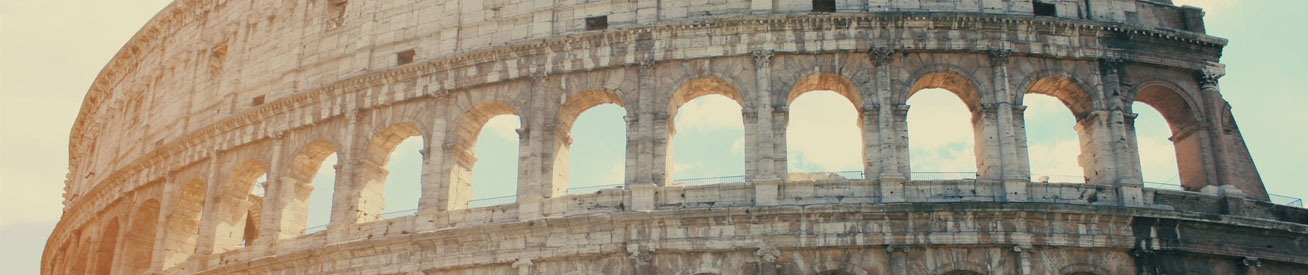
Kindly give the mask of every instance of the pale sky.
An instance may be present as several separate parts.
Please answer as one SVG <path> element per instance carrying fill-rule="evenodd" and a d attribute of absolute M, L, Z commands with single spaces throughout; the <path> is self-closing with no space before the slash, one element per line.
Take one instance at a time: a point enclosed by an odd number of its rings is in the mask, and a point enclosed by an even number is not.
<path fill-rule="evenodd" d="M 91 81 L 121 46 L 169 0 L 131 0 L 109 1 L 71 0 L 33 1 L 2 0 L 0 4 L 0 267 L 3 274 L 37 274 L 45 240 L 61 215 L 63 183 L 67 169 L 67 136 Z M 1297 13 L 1308 8 L 1308 3 L 1292 0 L 1176 0 L 1180 3 L 1205 8 L 1208 34 L 1232 40 L 1222 60 L 1229 71 L 1221 83 L 1224 96 L 1229 101 L 1269 192 L 1297 197 L 1308 197 L 1301 175 L 1294 173 L 1308 163 L 1308 147 L 1301 143 L 1308 127 L 1307 93 L 1295 82 L 1306 74 L 1302 64 L 1308 64 L 1308 36 L 1296 31 L 1308 27 L 1308 21 Z M 687 103 L 675 119 L 678 130 L 672 141 L 674 159 L 672 179 L 743 175 L 743 138 L 738 104 L 725 98 L 706 97 Z M 818 92 L 799 97 L 791 108 L 790 171 L 795 172 L 859 170 L 858 143 L 853 106 L 835 93 Z M 910 99 L 910 137 L 913 171 L 973 172 L 971 133 L 961 134 L 956 129 L 971 129 L 967 113 L 960 100 L 945 91 L 923 91 Z M 571 187 L 619 184 L 623 177 L 623 108 L 607 105 L 583 113 L 573 128 Z M 1027 123 L 1033 173 L 1044 175 L 1081 175 L 1075 159 L 1078 152 L 1071 114 L 1054 99 L 1028 95 Z M 513 194 L 517 163 L 516 117 L 506 116 L 494 118 L 483 131 L 476 152 L 480 160 L 474 170 L 474 198 L 487 198 Z M 1177 183 L 1175 162 L 1164 121 L 1147 106 L 1137 104 L 1139 140 L 1146 181 Z M 415 138 L 400 145 L 387 167 L 392 172 L 386 187 L 387 211 L 416 208 L 419 141 Z M 311 197 L 310 225 L 325 224 L 328 192 L 316 192 Z M 315 185 L 330 185 L 330 168 L 315 178 Z"/>

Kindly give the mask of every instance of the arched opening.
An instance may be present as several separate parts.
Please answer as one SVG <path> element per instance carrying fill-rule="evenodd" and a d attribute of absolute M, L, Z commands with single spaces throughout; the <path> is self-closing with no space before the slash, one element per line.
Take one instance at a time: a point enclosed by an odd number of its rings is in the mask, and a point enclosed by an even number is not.
<path fill-rule="evenodd" d="M 978 272 L 965 270 L 953 270 L 955 271 L 951 271 L 943 273 L 941 274 L 943 275 L 982 275 L 984 274 Z"/>
<path fill-rule="evenodd" d="M 1093 99 L 1078 82 L 1071 78 L 1060 76 L 1049 76 L 1034 80 L 1023 94 L 1016 100 L 1027 107 L 1024 112 L 1014 112 L 1019 117 L 1022 127 L 1017 127 L 1023 132 L 1019 137 L 1025 136 L 1032 180 L 1039 181 L 1077 183 L 1094 182 L 1087 176 L 1103 174 L 1090 164 L 1092 160 L 1080 160 L 1081 156 L 1095 156 L 1097 147 L 1084 145 L 1092 141 L 1094 128 L 1089 121 L 1083 121 L 1094 108 Z"/>
<path fill-rule="evenodd" d="M 96 247 L 94 261 L 94 268 L 92 274 L 110 274 L 113 268 L 113 264 L 119 231 L 119 223 L 116 218 L 111 220 L 103 227 L 99 236 L 99 243 Z"/>
<path fill-rule="evenodd" d="M 377 218 L 390 218 L 416 214 L 422 191 L 422 175 L 424 164 L 423 150 L 426 148 L 424 139 L 416 126 L 408 123 L 399 123 L 388 127 L 376 134 L 369 143 L 366 167 L 363 171 L 363 191 L 360 195 L 359 207 L 366 220 Z"/>
<path fill-rule="evenodd" d="M 518 161 L 520 146 L 520 136 L 517 132 L 521 125 L 521 120 L 513 108 L 501 102 L 489 102 L 477 106 L 466 112 L 457 127 L 454 147 L 450 151 L 453 163 L 449 182 L 448 209 L 458 209 L 489 206 L 516 202 L 517 181 L 519 172 Z"/>
<path fill-rule="evenodd" d="M 624 117 L 627 113 L 618 95 L 610 90 L 588 90 L 569 96 L 558 114 L 553 166 L 554 188 L 569 190 L 578 193 L 594 192 L 596 189 L 625 184 L 626 147 L 626 123 Z"/>
<path fill-rule="evenodd" d="M 1138 115 L 1133 121 L 1140 161 L 1142 179 L 1149 187 L 1156 188 L 1181 190 L 1182 183 L 1178 168 L 1178 157 L 1175 145 L 1171 140 L 1172 132 L 1167 122 L 1158 111 L 1149 105 L 1135 101 L 1132 105 L 1132 111 Z"/>
<path fill-rule="evenodd" d="M 796 173 L 823 172 L 823 176 L 831 172 L 846 172 L 839 176 L 860 178 L 864 169 L 863 158 L 865 153 L 863 144 L 862 123 L 858 106 L 862 104 L 860 95 L 850 82 L 840 76 L 831 74 L 817 74 L 802 79 L 790 92 L 787 100 L 786 137 L 786 152 L 787 168 L 791 174 L 789 179 L 809 178 Z"/>
<path fill-rule="evenodd" d="M 257 234 L 250 234 L 250 228 L 254 228 L 256 233 L 258 226 L 258 216 L 262 209 L 264 189 L 266 182 L 266 166 L 259 161 L 249 160 L 238 165 L 227 178 L 227 183 L 219 191 L 223 193 L 219 198 L 221 219 L 219 219 L 214 238 L 214 253 L 221 253 L 251 244 L 258 238 Z"/>
<path fill-rule="evenodd" d="M 917 180 L 933 180 L 978 178 L 981 174 L 998 175 L 997 171 L 982 171 L 981 161 L 985 159 L 985 122 L 980 113 L 983 112 L 980 107 L 981 97 L 973 82 L 956 73 L 948 72 L 935 72 L 923 75 L 916 81 L 905 96 L 906 105 L 911 106 L 903 118 L 906 124 L 909 150 L 909 156 L 904 156 L 910 164 L 911 178 Z M 961 129 L 972 129 L 970 133 Z"/>
<path fill-rule="evenodd" d="M 128 274 L 142 274 L 150 267 L 152 258 L 159 217 L 160 203 L 156 200 L 152 199 L 140 204 L 137 208 L 133 215 L 130 227 L 124 238 L 125 246 L 126 265 L 125 269 Z"/>
<path fill-rule="evenodd" d="M 331 220 L 334 204 L 338 172 L 341 168 L 338 161 L 338 154 L 330 142 L 318 141 L 307 146 L 293 159 L 291 177 L 295 180 L 289 180 L 284 183 L 298 188 L 292 188 L 294 194 L 287 201 L 283 210 L 283 234 L 281 238 L 288 238 L 305 234 L 310 234 L 326 230 Z"/>
<path fill-rule="evenodd" d="M 195 252 L 200 226 L 201 217 L 205 201 L 206 184 L 200 179 L 191 179 L 183 182 L 172 210 L 167 219 L 167 226 L 161 227 L 166 231 L 162 253 L 164 253 L 161 269 L 167 269 L 178 265 Z"/>
<path fill-rule="evenodd" d="M 665 160 L 670 164 L 667 171 L 669 178 L 688 185 L 707 183 L 716 183 L 723 180 L 681 180 L 691 178 L 730 177 L 744 175 L 744 128 L 741 110 L 743 102 L 736 90 L 726 81 L 715 78 L 701 78 L 682 85 L 672 96 L 669 106 L 670 119 L 668 123 L 669 142 Z M 739 181 L 744 179 L 731 179 Z"/>
<path fill-rule="evenodd" d="M 86 271 L 92 260 L 88 255 L 93 256 L 95 255 L 90 253 L 91 245 L 89 240 L 83 239 L 82 230 L 79 230 L 79 232 L 74 234 L 74 238 L 70 239 L 75 243 L 75 248 L 68 256 L 68 274 L 86 274 Z"/>
<path fill-rule="evenodd" d="M 1198 134 L 1202 128 L 1189 100 L 1180 94 L 1178 88 L 1159 83 L 1144 84 L 1136 95 L 1135 101 L 1150 107 L 1137 109 L 1141 104 L 1132 104 L 1132 111 L 1140 114 L 1134 119 L 1127 119 L 1128 129 L 1135 137 L 1141 165 L 1143 179 L 1149 187 L 1168 187 L 1175 183 L 1178 177 L 1183 190 L 1198 191 L 1208 184 L 1210 171 L 1204 165 L 1203 143 L 1202 134 Z M 1159 118 L 1165 122 L 1168 127 L 1160 127 Z M 1163 140 L 1169 140 L 1172 146 L 1167 146 Z M 1168 169 L 1174 165 L 1176 169 Z M 1163 129 L 1171 130 L 1165 133 Z M 1147 110 L 1152 109 L 1157 113 Z"/>

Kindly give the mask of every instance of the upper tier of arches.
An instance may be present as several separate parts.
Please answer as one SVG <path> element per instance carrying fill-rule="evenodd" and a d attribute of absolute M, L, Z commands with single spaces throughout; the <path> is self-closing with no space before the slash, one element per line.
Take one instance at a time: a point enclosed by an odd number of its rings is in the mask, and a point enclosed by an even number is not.
<path fill-rule="evenodd" d="M 1174 130 L 1183 181 L 1189 190 L 1228 184 L 1218 181 L 1210 164 L 1224 152 L 1213 150 L 1210 132 L 1220 129 L 1195 126 L 1208 117 L 1199 97 L 1213 84 L 1176 70 L 1125 64 L 1113 61 L 1055 61 L 1039 56 L 1014 56 L 993 52 L 932 52 L 796 54 L 759 51 L 749 55 L 653 62 L 636 66 L 560 74 L 537 73 L 525 78 L 432 94 L 419 94 L 396 88 L 370 92 L 352 100 L 324 98 L 320 106 L 276 116 L 233 137 L 240 145 L 214 151 L 151 182 L 159 191 L 142 196 L 154 202 L 136 208 L 159 212 L 155 220 L 133 216 L 120 218 L 137 233 L 143 224 L 160 224 L 153 238 L 125 234 L 116 229 L 118 221 L 88 216 L 66 217 L 64 222 L 82 224 L 84 236 L 127 236 L 122 243 L 96 238 L 89 268 L 107 268 L 117 261 L 126 269 L 139 270 L 146 264 L 138 259 L 122 263 L 100 252 L 149 251 L 153 270 L 175 267 L 193 255 L 205 255 L 296 238 L 305 231 L 304 213 L 309 183 L 327 155 L 337 154 L 339 161 L 327 238 L 344 238 L 352 228 L 378 220 L 385 198 L 380 195 L 390 155 L 400 141 L 417 136 L 424 143 L 418 215 L 467 209 L 478 133 L 492 116 L 515 115 L 521 122 L 516 217 L 523 220 L 542 213 L 544 202 L 565 195 L 568 183 L 565 165 L 571 125 L 582 112 L 601 104 L 615 104 L 627 110 L 626 187 L 670 185 L 668 142 L 677 129 L 672 120 L 681 105 L 703 95 L 721 95 L 741 105 L 748 147 L 745 178 L 750 181 L 786 180 L 785 134 L 789 103 L 810 91 L 832 91 L 849 100 L 859 116 L 857 127 L 863 138 L 864 177 L 884 183 L 911 180 L 906 134 L 907 99 L 914 93 L 927 88 L 945 89 L 960 97 L 971 114 L 977 149 L 977 181 L 1030 183 L 1022 117 L 1022 94 L 1037 93 L 1056 97 L 1076 116 L 1087 183 L 1120 186 L 1124 205 L 1139 205 L 1140 176 L 1128 102 L 1141 101 L 1158 109 Z M 88 249 L 77 241 L 59 249 L 74 251 Z M 1004 194 L 1005 200 L 1024 201 L 1025 193 Z M 266 179 L 266 192 L 253 192 L 261 178 Z M 1141 79 L 1134 87 L 1121 83 Z M 154 246 L 150 251 L 138 247 L 147 243 Z"/>

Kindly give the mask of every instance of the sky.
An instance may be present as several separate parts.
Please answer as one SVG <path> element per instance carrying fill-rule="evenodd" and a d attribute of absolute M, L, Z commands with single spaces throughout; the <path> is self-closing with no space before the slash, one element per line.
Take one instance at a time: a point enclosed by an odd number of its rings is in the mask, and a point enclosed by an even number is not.
<path fill-rule="evenodd" d="M 37 1 L 0 0 L 0 274 L 37 274 L 44 243 L 61 214 L 63 185 L 67 168 L 67 137 L 86 91 L 102 67 L 143 24 L 170 1 L 164 0 L 123 0 L 117 1 L 61 0 Z M 1299 106 L 1308 100 L 1308 93 L 1288 80 L 1302 79 L 1308 59 L 1308 35 L 1293 31 L 1308 27 L 1308 19 L 1297 13 L 1308 8 L 1308 2 L 1292 0 L 1175 0 L 1179 4 L 1205 8 L 1208 34 L 1231 39 L 1222 61 L 1227 67 L 1227 76 L 1220 81 L 1224 97 L 1232 103 L 1234 113 L 1269 192 L 1303 198 L 1308 192 L 1297 172 L 1308 160 L 1308 147 L 1301 142 L 1308 126 L 1308 109 Z M 743 137 L 738 104 L 724 97 L 708 96 L 691 101 L 676 113 L 677 134 L 672 139 L 672 179 L 743 175 Z M 854 106 L 833 92 L 812 92 L 797 99 L 791 108 L 788 148 L 789 168 L 791 172 L 819 172 L 859 170 Z M 913 171 L 974 172 L 970 131 L 961 134 L 955 129 L 970 129 L 969 115 L 958 98 L 944 90 L 924 90 L 911 98 L 909 119 L 911 164 Z M 623 178 L 624 132 L 623 109 L 614 105 L 603 105 L 583 113 L 573 127 L 570 188 L 619 184 Z M 1055 99 L 1033 95 L 1027 97 L 1027 125 L 1033 175 L 1081 176 L 1076 160 L 1078 150 L 1071 114 Z M 492 198 L 515 194 L 518 120 L 510 115 L 492 119 L 483 130 L 476 152 L 479 160 L 474 169 L 474 199 Z M 1146 105 L 1136 104 L 1137 126 L 1145 181 L 1177 183 L 1174 153 L 1167 137 L 1171 135 L 1161 117 Z M 386 212 L 416 208 L 420 139 L 415 138 L 400 144 L 387 167 L 390 172 L 385 188 Z M 311 196 L 310 225 L 326 224 L 330 193 L 332 156 L 314 181 L 316 191 Z M 513 201 L 501 199 L 483 201 L 489 204 Z"/>

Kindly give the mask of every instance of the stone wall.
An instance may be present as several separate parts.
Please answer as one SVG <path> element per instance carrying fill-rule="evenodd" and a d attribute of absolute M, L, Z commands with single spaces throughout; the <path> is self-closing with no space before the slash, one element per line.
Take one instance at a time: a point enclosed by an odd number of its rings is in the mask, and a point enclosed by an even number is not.
<path fill-rule="evenodd" d="M 919 274 L 964 270 L 992 274 L 1076 272 L 1137 274 L 1197 255 L 1218 266 L 1237 268 L 1229 259 L 1293 271 L 1308 263 L 1300 254 L 1305 213 L 1260 202 L 1268 198 L 1216 82 L 1224 72 L 1217 60 L 1226 41 L 1202 34 L 1202 11 L 1155 2 L 1120 0 L 1054 1 L 1055 15 L 1036 14 L 1030 1 L 835 1 L 835 12 L 814 11 L 811 1 L 282 1 L 175 1 L 138 33 L 96 79 L 73 129 L 65 215 L 47 243 L 43 273 L 321 273 L 716 273 L 805 274 L 834 270 L 855 273 Z M 786 171 L 785 132 L 789 102 L 804 92 L 829 89 L 849 99 L 861 115 L 865 180 L 796 180 Z M 743 106 L 746 151 L 744 182 L 681 187 L 667 178 L 672 120 L 680 104 L 710 93 L 726 96 Z M 940 87 L 956 93 L 973 114 L 978 173 L 972 181 L 914 180 L 908 165 L 906 101 L 915 91 Z M 580 112 L 608 102 L 628 111 L 624 188 L 566 196 L 569 128 Z M 1077 118 L 1085 183 L 1031 183 L 1022 101 L 1027 92 L 1059 97 Z M 522 119 L 517 203 L 469 209 L 475 135 L 490 116 L 513 113 Z M 1138 100 L 1159 109 L 1172 127 L 1186 193 L 1142 189 L 1130 105 Z M 380 216 L 386 159 L 401 139 L 418 136 L 423 139 L 422 198 L 416 215 L 387 219 Z M 304 235 L 309 184 L 326 155 L 339 157 L 331 220 L 325 231 Z M 1274 237 L 1191 245 L 1187 242 L 1140 246 L 1155 239 L 1141 219 L 1170 220 L 1171 230 L 1223 230 Z M 250 195 L 261 175 L 266 175 L 267 193 Z M 1263 247 L 1252 243 L 1290 239 L 1289 247 Z M 1092 228 L 1061 228 L 1064 218 Z M 1130 263 L 1138 268 L 1094 268 Z"/>

